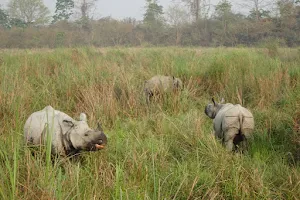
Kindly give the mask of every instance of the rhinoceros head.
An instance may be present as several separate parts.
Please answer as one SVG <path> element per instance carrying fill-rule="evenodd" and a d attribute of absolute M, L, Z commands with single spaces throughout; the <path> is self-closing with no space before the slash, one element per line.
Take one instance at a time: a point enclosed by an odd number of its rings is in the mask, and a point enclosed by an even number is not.
<path fill-rule="evenodd" d="M 212 100 L 213 104 L 208 104 L 205 108 L 205 113 L 209 118 L 214 119 L 217 114 L 217 113 L 221 107 L 224 102 L 224 101 L 223 97 L 220 103 L 216 103 L 213 97 Z"/>
<path fill-rule="evenodd" d="M 182 81 L 180 79 L 173 76 L 173 89 L 182 89 L 183 83 L 182 85 Z"/>
<path fill-rule="evenodd" d="M 103 131 L 102 127 L 101 127 L 100 123 L 98 123 L 98 127 L 94 130 L 89 127 L 87 123 L 86 116 L 83 112 L 80 116 L 80 121 L 76 121 L 64 120 L 63 121 L 64 126 L 68 126 L 69 130 L 66 135 L 67 135 L 67 139 L 70 144 L 77 150 L 94 151 L 99 150 L 104 148 L 107 143 L 107 138 Z"/>

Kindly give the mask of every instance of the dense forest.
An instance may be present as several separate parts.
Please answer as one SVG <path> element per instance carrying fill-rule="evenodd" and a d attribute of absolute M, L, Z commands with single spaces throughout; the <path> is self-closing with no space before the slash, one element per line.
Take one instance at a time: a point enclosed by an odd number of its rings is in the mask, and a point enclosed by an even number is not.
<path fill-rule="evenodd" d="M 239 4 L 226 0 L 221 0 L 215 5 L 210 4 L 210 0 L 189 0 L 173 1 L 169 7 L 163 8 L 157 0 L 146 0 L 145 5 L 143 20 L 137 20 L 133 18 L 115 19 L 111 17 L 94 18 L 93 14 L 97 0 L 57 0 L 55 12 L 53 16 L 41 0 L 10 0 L 7 5 L 0 6 L 0 48 L 42 48 L 71 47 L 92 45 L 96 47 L 115 46 L 203 46 L 207 47 L 224 46 L 263 46 L 272 44 L 291 47 L 300 46 L 300 0 L 241 0 Z M 233 11 L 233 6 L 248 7 L 249 13 Z"/>

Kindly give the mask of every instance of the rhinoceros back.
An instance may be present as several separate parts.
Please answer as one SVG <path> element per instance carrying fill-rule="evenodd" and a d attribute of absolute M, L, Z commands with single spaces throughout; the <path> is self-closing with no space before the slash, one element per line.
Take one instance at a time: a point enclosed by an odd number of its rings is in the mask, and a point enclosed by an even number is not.
<path fill-rule="evenodd" d="M 225 131 L 230 128 L 236 128 L 240 130 L 249 129 L 253 129 L 254 127 L 254 120 L 252 115 L 250 111 L 238 104 L 236 105 L 231 105 L 226 108 L 226 110 L 224 110 L 223 115 L 222 127 L 223 131 Z"/>
<path fill-rule="evenodd" d="M 165 92 L 171 89 L 172 89 L 172 78 L 167 76 L 165 76 L 157 75 L 148 80 L 145 85 L 145 89 L 147 89 L 153 92 L 154 91 Z"/>
<path fill-rule="evenodd" d="M 63 152 L 63 143 L 62 138 L 63 134 L 67 132 L 67 128 L 61 125 L 62 121 L 65 119 L 73 121 L 71 117 L 64 113 L 54 109 L 49 105 L 42 110 L 35 112 L 29 116 L 25 124 L 24 128 L 24 132 L 25 142 L 31 144 L 38 145 L 46 142 L 47 136 L 50 136 L 51 140 L 52 149 L 52 153 L 59 153 Z"/>
<path fill-rule="evenodd" d="M 253 131 L 254 127 L 254 119 L 252 113 L 247 109 L 239 105 L 238 104 L 240 111 L 240 113 L 243 118 L 242 117 L 241 130 L 248 129 L 252 129 Z"/>
<path fill-rule="evenodd" d="M 44 130 L 47 123 L 49 123 L 49 120 L 51 120 L 50 124 L 52 122 L 51 118 L 52 119 L 51 115 L 53 115 L 55 111 L 51 106 L 47 106 L 42 110 L 32 113 L 27 120 L 24 127 L 24 133 L 25 141 L 34 144 L 38 144 L 43 140 L 42 135 L 43 130 Z M 48 116 L 45 114 L 48 113 Z"/>

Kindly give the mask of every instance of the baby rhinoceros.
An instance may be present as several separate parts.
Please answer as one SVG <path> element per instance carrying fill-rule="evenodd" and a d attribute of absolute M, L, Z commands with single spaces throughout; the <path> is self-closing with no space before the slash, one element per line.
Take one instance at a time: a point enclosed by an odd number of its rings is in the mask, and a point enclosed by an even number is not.
<path fill-rule="evenodd" d="M 54 109 L 49 105 L 42 110 L 35 112 L 29 116 L 25 124 L 24 128 L 24 132 L 25 140 L 27 144 L 37 145 L 46 144 L 47 138 L 50 138 L 51 144 L 51 153 L 54 155 L 70 156 L 79 153 L 81 150 L 86 151 L 94 151 L 99 150 L 104 148 L 107 143 L 107 138 L 99 124 L 96 130 L 91 129 L 88 125 L 86 115 L 83 113 L 80 114 L 80 121 L 75 120 L 66 114 L 60 111 Z"/>
<path fill-rule="evenodd" d="M 152 96 L 153 97 L 155 95 L 161 94 L 178 90 L 182 89 L 182 82 L 180 79 L 173 76 L 169 76 L 157 75 L 150 79 L 146 81 L 145 80 L 144 91 L 146 96 L 146 100 L 148 104 L 149 103 Z"/>
<path fill-rule="evenodd" d="M 205 108 L 205 113 L 209 118 L 213 119 L 213 123 L 214 131 L 216 138 L 221 139 L 223 143 L 229 151 L 235 150 L 239 147 L 241 147 L 241 150 L 245 150 L 247 145 L 247 141 L 251 136 L 254 129 L 254 119 L 252 113 L 247 109 L 238 104 L 236 105 L 229 103 L 224 104 L 224 100 L 220 103 L 216 103 L 212 97 L 213 104 L 208 104 Z"/>

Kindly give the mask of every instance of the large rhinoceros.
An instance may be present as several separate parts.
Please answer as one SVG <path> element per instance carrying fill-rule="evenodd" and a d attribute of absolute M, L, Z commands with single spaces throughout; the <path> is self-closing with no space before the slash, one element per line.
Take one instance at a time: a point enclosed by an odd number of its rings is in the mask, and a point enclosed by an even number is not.
<path fill-rule="evenodd" d="M 247 139 L 251 138 L 252 133 L 254 129 L 254 119 L 252 113 L 247 109 L 238 104 L 236 105 L 229 103 L 224 104 L 224 100 L 220 103 L 216 103 L 212 98 L 213 104 L 208 104 L 205 108 L 205 114 L 213 120 L 213 124 L 215 135 L 218 138 L 222 140 L 226 147 L 229 151 L 236 150 L 237 147 L 240 146 L 244 149 L 247 143 Z"/>
<path fill-rule="evenodd" d="M 150 102 L 150 98 L 155 95 L 173 91 L 175 90 L 182 89 L 182 82 L 180 79 L 173 76 L 169 76 L 157 75 L 146 81 L 145 82 L 144 87 L 144 91 L 146 96 L 146 100 L 148 104 Z"/>
<path fill-rule="evenodd" d="M 25 124 L 24 129 L 24 134 L 26 143 L 35 145 L 46 144 L 47 138 L 51 138 L 51 144 L 52 154 L 57 155 L 68 156 L 73 155 L 78 153 L 82 150 L 87 151 L 94 151 L 99 150 L 104 148 L 107 143 L 107 138 L 99 124 L 96 130 L 91 129 L 88 125 L 86 115 L 83 113 L 80 114 L 80 119 L 78 122 L 66 114 L 60 111 L 54 109 L 49 105 L 42 110 L 35 112 L 29 116 Z"/>

